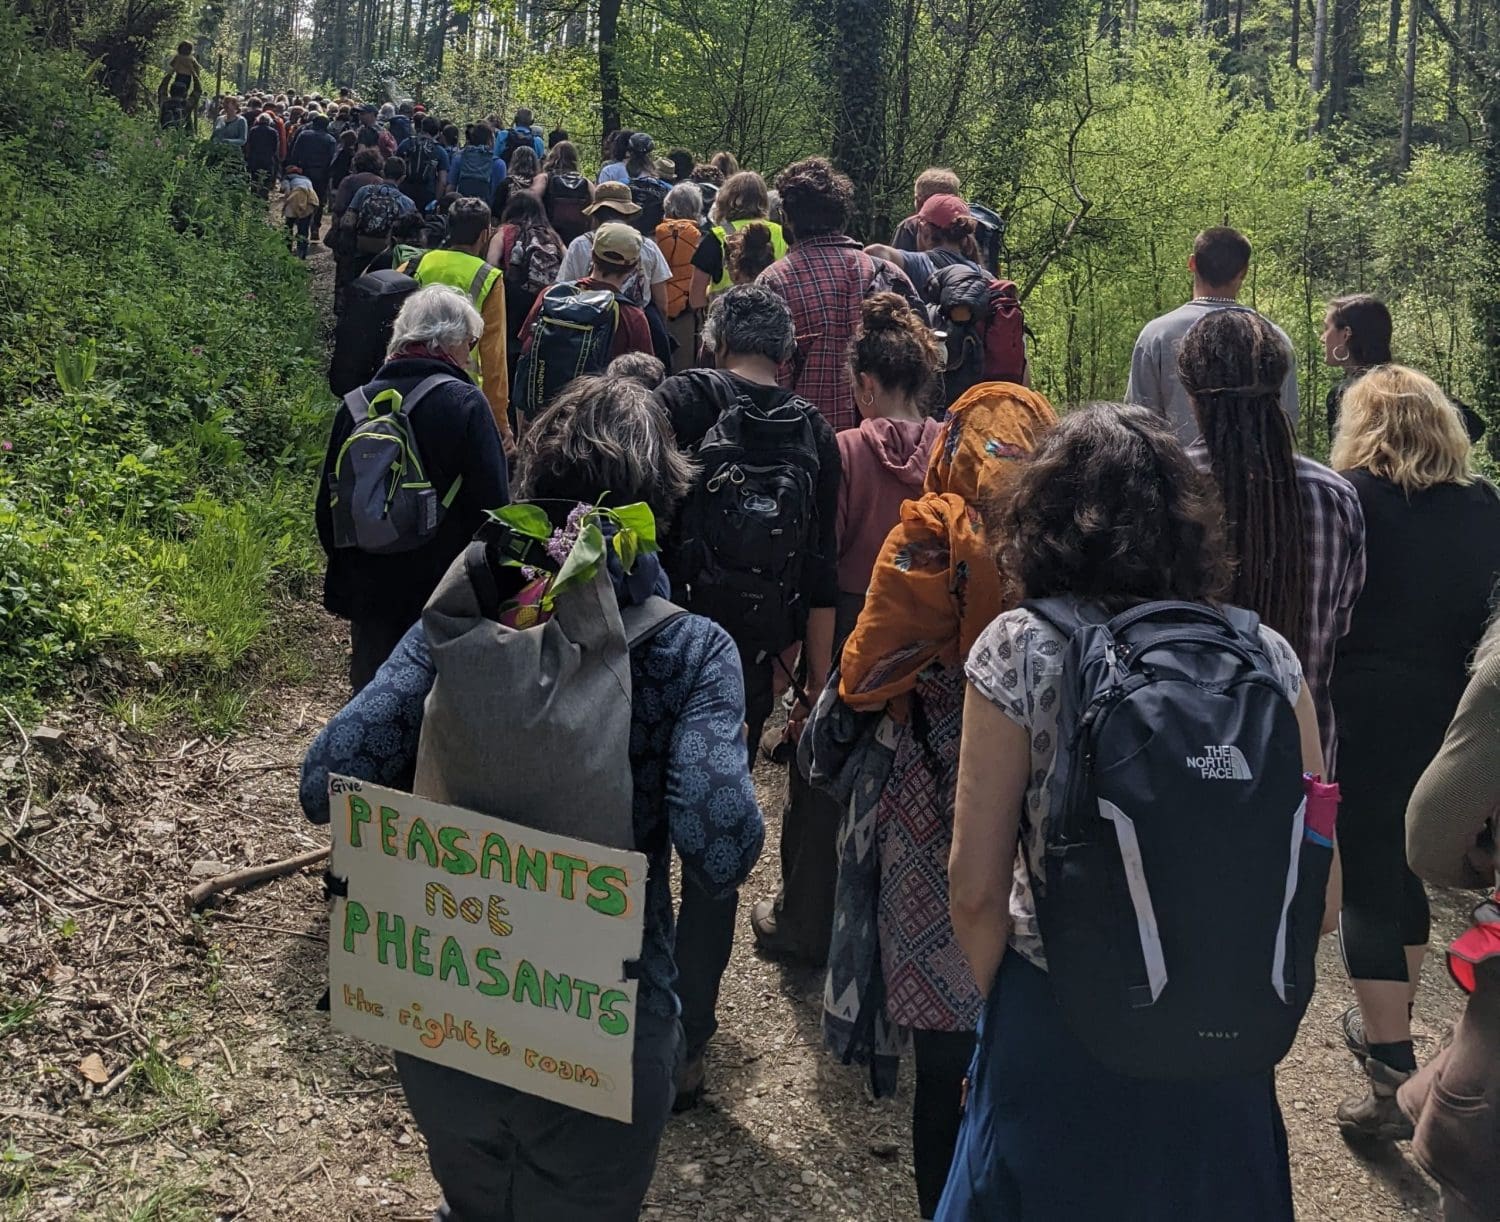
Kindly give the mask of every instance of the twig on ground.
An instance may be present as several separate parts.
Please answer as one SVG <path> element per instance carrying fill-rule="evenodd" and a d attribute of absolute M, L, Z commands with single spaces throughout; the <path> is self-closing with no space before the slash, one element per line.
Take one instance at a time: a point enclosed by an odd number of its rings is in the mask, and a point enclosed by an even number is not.
<path fill-rule="evenodd" d="M 252 1178 L 238 1166 L 238 1161 L 233 1158 L 226 1160 L 230 1169 L 243 1180 L 247 1187 L 247 1192 L 245 1198 L 234 1210 L 235 1215 L 243 1214 L 248 1208 L 255 1195 L 256 1187 Z"/>
<path fill-rule="evenodd" d="M 67 910 L 61 907 L 42 892 L 33 887 L 18 876 L 13 874 L 10 879 L 30 893 L 54 912 L 65 919 L 73 919 L 73 914 Z"/>
<path fill-rule="evenodd" d="M 11 830 L 11 836 L 19 836 L 27 823 L 32 806 L 32 801 L 35 791 L 35 784 L 28 757 L 32 751 L 32 742 L 20 722 L 6 705 L 0 703 L 0 709 L 22 740 L 22 749 L 19 759 L 26 780 L 27 792 L 22 801 L 21 813 L 17 822 Z"/>
<path fill-rule="evenodd" d="M 211 897 L 231 888 L 240 887 L 285 876 L 325 860 L 331 855 L 331 848 L 323 847 L 283 860 L 237 870 L 206 880 L 190 889 L 187 894 L 189 910 L 195 910 Z"/>
<path fill-rule="evenodd" d="M 231 1077 L 237 1076 L 237 1067 L 222 1037 L 215 1035 L 213 1038 L 217 1044 L 224 1058 L 228 1072 Z"/>
<path fill-rule="evenodd" d="M 239 920 L 224 914 L 213 914 L 222 916 L 218 924 L 225 927 L 252 930 L 280 934 L 302 938 L 321 945 L 326 943 L 326 936 L 284 927 L 273 926 Z"/>
<path fill-rule="evenodd" d="M 9 832 L 0 831 L 0 839 L 11 845 L 22 854 L 52 875 L 74 892 L 92 901 L 124 908 L 134 907 L 135 901 L 118 899 L 101 895 L 73 882 L 44 859 L 35 853 Z"/>

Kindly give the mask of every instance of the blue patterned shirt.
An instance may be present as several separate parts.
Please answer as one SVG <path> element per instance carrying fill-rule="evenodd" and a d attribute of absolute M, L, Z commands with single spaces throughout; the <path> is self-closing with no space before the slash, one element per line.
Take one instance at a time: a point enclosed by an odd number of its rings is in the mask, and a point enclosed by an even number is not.
<path fill-rule="evenodd" d="M 706 619 L 688 614 L 672 622 L 631 652 L 632 718 L 629 751 L 634 781 L 633 810 L 636 848 L 648 857 L 649 867 L 640 972 L 642 1009 L 664 1017 L 676 1016 L 673 904 L 670 887 L 670 853 L 675 847 L 685 871 L 712 893 L 726 893 L 745 881 L 760 853 L 765 829 L 745 760 L 743 682 L 736 648 L 723 629 Z M 330 773 L 349 775 L 394 788 L 410 790 L 426 698 L 436 674 L 421 623 L 410 629 L 372 681 L 326 725 L 310 747 L 301 770 L 300 800 L 308 819 L 320 824 L 328 821 L 327 779 Z"/>

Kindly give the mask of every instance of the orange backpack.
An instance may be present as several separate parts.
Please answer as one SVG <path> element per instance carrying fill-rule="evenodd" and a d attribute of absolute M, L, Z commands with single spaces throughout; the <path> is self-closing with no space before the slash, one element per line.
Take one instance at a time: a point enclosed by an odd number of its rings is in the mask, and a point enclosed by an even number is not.
<path fill-rule="evenodd" d="M 655 240 L 671 270 L 671 277 L 667 285 L 667 317 L 674 320 L 689 307 L 689 292 L 693 270 L 692 261 L 701 240 L 702 232 L 697 223 L 688 219 L 678 218 L 663 221 L 655 230 Z"/>

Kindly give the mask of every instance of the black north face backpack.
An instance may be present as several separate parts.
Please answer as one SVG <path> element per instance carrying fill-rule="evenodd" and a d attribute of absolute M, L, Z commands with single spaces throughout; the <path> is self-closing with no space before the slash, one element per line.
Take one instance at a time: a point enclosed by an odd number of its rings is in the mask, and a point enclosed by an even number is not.
<path fill-rule="evenodd" d="M 795 395 L 768 409 L 733 391 L 711 371 L 708 376 L 729 401 L 694 452 L 700 466 L 699 483 L 684 508 L 682 577 L 688 586 L 688 609 L 718 622 L 742 649 L 754 656 L 777 655 L 805 633 L 808 608 L 801 586 L 804 561 L 817 540 L 816 488 L 820 464 L 810 413 L 816 409 Z"/>
<path fill-rule="evenodd" d="M 1273 671 L 1252 612 L 1179 602 L 1146 603 L 1107 620 L 1091 620 L 1073 599 L 1049 599 L 1024 605 L 1068 637 L 1061 687 L 1060 731 L 1036 906 L 1052 986 L 1070 1028 L 1096 1058 L 1115 1073 L 1149 1079 L 1206 1079 L 1269 1071 L 1289 1050 L 1314 989 L 1316 956 L 1332 843 L 1308 825 L 1299 730 L 1295 713 Z"/>

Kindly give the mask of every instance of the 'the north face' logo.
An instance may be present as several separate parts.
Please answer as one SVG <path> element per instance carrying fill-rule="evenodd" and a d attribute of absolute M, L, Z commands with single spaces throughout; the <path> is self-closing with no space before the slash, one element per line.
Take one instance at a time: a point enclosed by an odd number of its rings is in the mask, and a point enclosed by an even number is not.
<path fill-rule="evenodd" d="M 1203 779 L 1233 780 L 1253 780 L 1253 774 L 1241 751 L 1234 745 L 1206 745 L 1201 756 L 1188 756 L 1186 760 L 1188 768 L 1200 772 Z"/>

